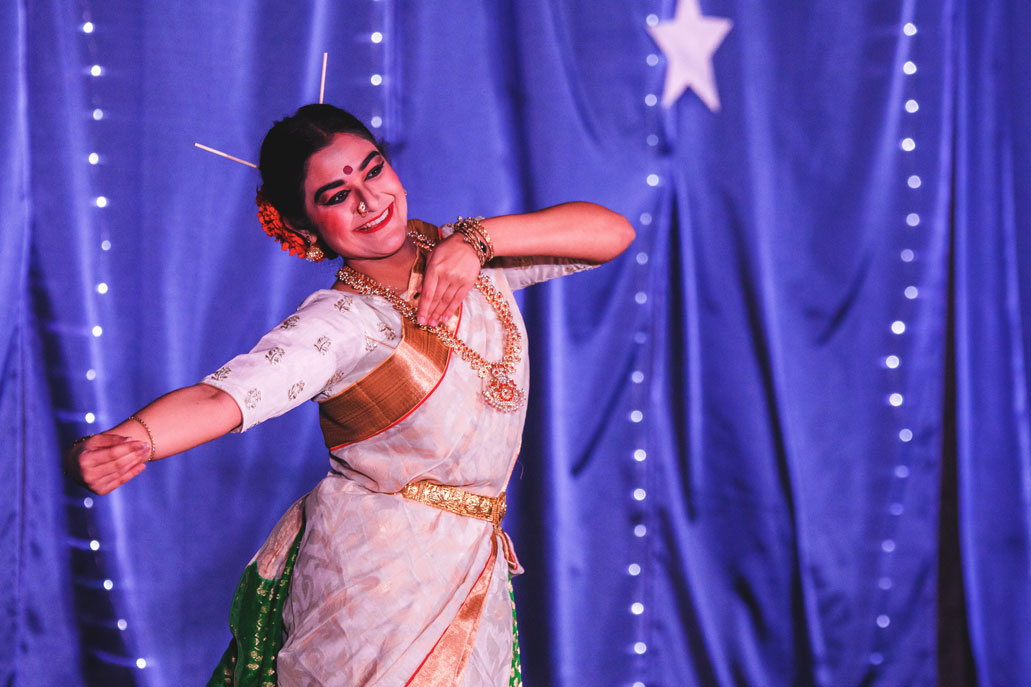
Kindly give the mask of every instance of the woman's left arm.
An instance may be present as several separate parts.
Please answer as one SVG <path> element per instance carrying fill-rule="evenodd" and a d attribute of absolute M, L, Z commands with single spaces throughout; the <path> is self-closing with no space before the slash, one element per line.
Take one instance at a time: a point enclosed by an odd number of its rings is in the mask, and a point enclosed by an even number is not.
<path fill-rule="evenodd" d="M 490 236 L 496 257 L 544 256 L 577 259 L 586 263 L 600 264 L 616 257 L 628 247 L 635 235 L 633 228 L 623 216 L 599 205 L 587 202 L 570 202 L 523 214 L 493 217 L 482 221 L 482 226 Z M 473 284 L 480 267 L 475 251 L 460 235 L 453 235 L 443 241 L 433 250 L 428 263 L 418 310 L 418 318 L 421 324 L 433 325 L 446 320 L 454 313 Z"/>
<path fill-rule="evenodd" d="M 622 253 L 634 239 L 635 233 L 629 222 L 621 215 L 602 206 L 587 202 L 569 202 L 526 214 L 501 216 L 483 220 L 482 224 L 492 239 L 496 256 L 541 256 L 574 258 L 587 263 L 600 264 L 613 259 Z"/>

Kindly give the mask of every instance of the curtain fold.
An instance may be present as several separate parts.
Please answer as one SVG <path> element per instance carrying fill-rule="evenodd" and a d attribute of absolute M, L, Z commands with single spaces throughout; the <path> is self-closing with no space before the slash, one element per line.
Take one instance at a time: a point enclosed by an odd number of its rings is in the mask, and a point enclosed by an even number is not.
<path fill-rule="evenodd" d="M 1031 281 L 1027 207 L 1031 185 L 1031 166 L 1026 155 L 1031 144 L 1025 123 L 1031 104 L 1028 75 L 1031 59 L 1018 38 L 1031 26 L 1028 15 L 1014 7 L 984 8 L 971 3 L 961 3 L 955 18 L 960 48 L 957 52 L 957 107 L 954 215 L 955 247 L 955 278 L 957 407 L 956 411 L 959 526 L 972 652 L 980 685 L 1020 684 L 1031 676 L 1031 657 L 1025 649 L 1031 641 L 1031 429 L 1028 406 Z"/>

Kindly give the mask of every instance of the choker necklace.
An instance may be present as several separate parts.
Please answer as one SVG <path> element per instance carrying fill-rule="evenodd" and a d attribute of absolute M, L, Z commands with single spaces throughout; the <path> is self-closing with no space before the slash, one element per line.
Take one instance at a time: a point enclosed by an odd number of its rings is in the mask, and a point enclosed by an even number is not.
<path fill-rule="evenodd" d="M 504 297 L 487 275 L 481 274 L 477 277 L 475 285 L 493 309 L 504 330 L 504 354 L 498 362 L 490 362 L 474 351 L 441 323 L 435 326 L 418 325 L 416 314 L 416 309 L 396 292 L 346 265 L 336 273 L 338 279 L 361 294 L 373 294 L 384 298 L 402 316 L 420 328 L 432 332 L 443 343 L 468 363 L 481 379 L 488 378 L 482 391 L 483 397 L 487 404 L 501 412 L 516 412 L 526 403 L 526 395 L 510 378 L 519 362 L 521 337 L 511 311 Z M 416 232 L 408 232 L 409 236 L 419 248 L 429 252 L 437 244 Z"/>

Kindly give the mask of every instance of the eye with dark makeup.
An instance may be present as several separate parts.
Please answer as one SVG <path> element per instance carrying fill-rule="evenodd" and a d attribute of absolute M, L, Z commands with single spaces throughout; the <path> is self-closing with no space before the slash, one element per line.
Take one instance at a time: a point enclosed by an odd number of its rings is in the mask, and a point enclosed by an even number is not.
<path fill-rule="evenodd" d="M 342 189 L 342 190 L 325 200 L 322 204 L 328 206 L 338 204 L 344 201 L 350 193 L 350 189 Z M 368 173 L 365 178 L 366 181 L 370 180 L 379 176 L 383 169 L 385 163 L 381 162 L 371 169 Z"/>

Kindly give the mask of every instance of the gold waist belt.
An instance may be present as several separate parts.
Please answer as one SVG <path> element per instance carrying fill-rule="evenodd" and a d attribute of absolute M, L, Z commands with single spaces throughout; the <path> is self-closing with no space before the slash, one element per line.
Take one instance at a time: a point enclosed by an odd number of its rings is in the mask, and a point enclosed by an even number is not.
<path fill-rule="evenodd" d="M 406 484 L 399 493 L 406 498 L 426 504 L 453 513 L 492 522 L 498 529 L 506 511 L 505 492 L 496 497 L 488 497 L 468 492 L 453 486 L 436 484 L 428 481 L 422 481 Z"/>

